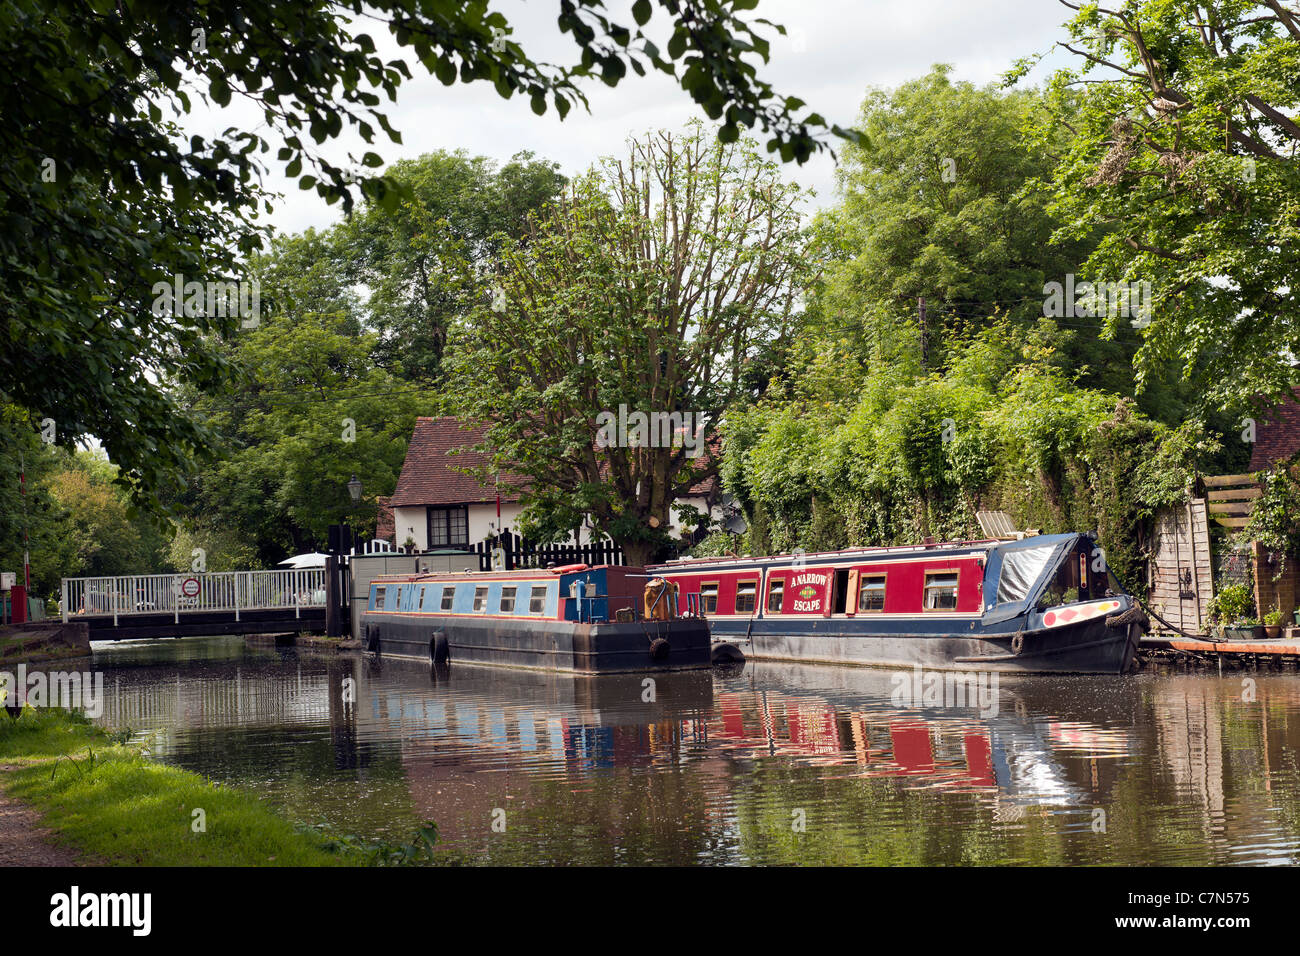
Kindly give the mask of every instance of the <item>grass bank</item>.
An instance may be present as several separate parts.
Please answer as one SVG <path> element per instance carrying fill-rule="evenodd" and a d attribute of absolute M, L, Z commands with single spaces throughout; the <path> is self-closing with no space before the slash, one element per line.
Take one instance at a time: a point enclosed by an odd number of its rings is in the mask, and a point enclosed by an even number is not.
<path fill-rule="evenodd" d="M 0 711 L 0 762 L 14 769 L 0 775 L 0 782 L 10 797 L 26 802 L 43 816 L 42 824 L 54 832 L 57 843 L 113 864 L 180 866 L 329 866 L 367 863 L 363 855 L 318 830 L 297 827 L 249 793 L 216 785 L 196 773 L 160 764 L 91 724 L 85 717 L 58 709 L 25 709 L 16 720 Z"/>

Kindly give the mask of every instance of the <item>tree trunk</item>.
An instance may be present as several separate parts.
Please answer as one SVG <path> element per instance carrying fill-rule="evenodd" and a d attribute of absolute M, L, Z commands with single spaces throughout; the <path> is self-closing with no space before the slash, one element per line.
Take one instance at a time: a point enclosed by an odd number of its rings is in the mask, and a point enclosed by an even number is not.
<path fill-rule="evenodd" d="M 656 546 L 653 542 L 646 541 L 638 541 L 634 542 L 620 542 L 625 558 L 625 563 L 630 566 L 643 567 L 650 563 Z"/>

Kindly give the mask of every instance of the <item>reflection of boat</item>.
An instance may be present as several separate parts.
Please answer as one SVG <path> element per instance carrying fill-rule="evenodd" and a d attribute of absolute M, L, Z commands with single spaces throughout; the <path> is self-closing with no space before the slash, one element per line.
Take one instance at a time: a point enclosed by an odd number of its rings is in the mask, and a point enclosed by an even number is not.
<path fill-rule="evenodd" d="M 1078 758 L 1110 757 L 1131 753 L 1133 745 L 1127 731 L 1100 726 L 1118 702 L 1099 703 L 1093 694 L 1062 695 L 1057 681 L 1007 678 L 997 689 L 995 706 L 929 706 L 900 698 L 898 676 L 872 669 L 819 667 L 798 664 L 758 662 L 742 680 L 722 682 L 709 731 L 710 743 L 736 758 L 782 756 L 816 764 L 857 764 L 859 776 L 898 778 L 924 788 L 988 791 L 1009 804 L 1058 806 L 1075 805 L 1096 789 L 1095 768 L 1080 780 L 1070 774 L 1084 765 Z M 1084 712 L 1060 713 L 1061 696 L 1078 700 Z M 1060 678 L 1060 683 L 1092 684 L 1097 678 Z"/>
<path fill-rule="evenodd" d="M 736 641 L 749 657 L 833 663 L 891 666 L 917 664 L 933 669 L 1044 673 L 1123 673 L 1131 667 L 1145 618 L 1106 570 L 1095 570 L 1096 541 L 1087 534 L 1058 534 L 1013 541 L 983 541 L 757 558 L 714 558 L 677 561 L 651 569 L 677 584 L 685 611 L 708 619 L 714 640 Z"/>
<path fill-rule="evenodd" d="M 366 648 L 386 654 L 427 659 L 439 663 L 454 661 L 596 674 L 623 671 L 659 671 L 710 666 L 710 640 L 705 621 L 677 617 L 671 587 L 660 581 L 645 582 L 645 575 L 630 567 L 573 565 L 556 569 L 387 576 L 373 580 L 362 624 Z M 644 618 L 638 607 L 644 602 Z"/>
<path fill-rule="evenodd" d="M 646 674 L 612 674 L 597 681 L 586 680 L 580 675 L 524 669 L 498 669 L 469 666 L 444 669 L 405 660 L 393 660 L 383 664 L 384 682 L 361 682 L 358 711 L 362 723 L 399 719 L 406 735 L 424 736 L 421 726 L 437 734 L 446 725 L 442 719 L 444 702 L 455 701 L 457 707 L 504 708 L 514 715 L 529 714 L 525 722 L 559 720 L 570 726 L 605 727 L 653 724 L 666 721 L 697 720 L 707 714 L 714 704 L 712 675 L 707 671 L 695 670 Z M 421 715 L 436 712 L 439 718 L 426 723 Z"/>
<path fill-rule="evenodd" d="M 700 670 L 646 674 L 612 674 L 596 680 L 580 675 L 533 670 L 459 666 L 445 670 L 411 661 L 383 660 L 381 681 L 369 679 L 364 661 L 356 705 L 358 735 L 363 739 L 400 740 L 402 769 L 419 817 L 438 820 L 440 841 L 450 845 L 481 845 L 495 814 L 508 814 L 511 828 L 522 814 L 551 815 L 574 803 L 589 802 L 589 812 L 575 826 L 603 825 L 615 834 L 629 825 L 615 804 L 589 792 L 595 776 L 607 786 L 668 794 L 683 783 L 684 773 L 638 773 L 635 779 L 612 771 L 676 762 L 685 749 L 706 743 L 704 731 L 713 702 L 712 673 Z M 675 820 L 671 832 L 685 824 Z"/>

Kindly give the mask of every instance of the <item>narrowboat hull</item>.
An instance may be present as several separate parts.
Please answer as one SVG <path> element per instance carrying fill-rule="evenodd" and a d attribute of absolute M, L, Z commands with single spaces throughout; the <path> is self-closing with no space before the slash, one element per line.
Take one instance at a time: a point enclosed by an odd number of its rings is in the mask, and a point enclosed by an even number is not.
<path fill-rule="evenodd" d="M 711 640 L 707 623 L 699 619 L 679 619 L 667 621 L 589 622 L 464 617 L 458 615 L 370 613 L 361 616 L 366 649 L 384 656 L 452 663 L 467 663 L 585 674 L 670 671 L 710 667 Z"/>
<path fill-rule="evenodd" d="M 796 631 L 789 621 L 727 621 L 710 621 L 714 641 L 734 644 L 747 658 L 881 667 L 918 666 L 931 670 L 1036 673 L 1121 674 L 1132 669 L 1141 632 L 1138 622 L 1109 626 L 1104 620 L 1022 634 L 1017 653 L 1014 631 L 1000 634 L 941 631 L 926 633 L 913 630 L 897 633 L 865 632 L 860 628 L 846 627 L 843 620 L 800 621 Z"/>

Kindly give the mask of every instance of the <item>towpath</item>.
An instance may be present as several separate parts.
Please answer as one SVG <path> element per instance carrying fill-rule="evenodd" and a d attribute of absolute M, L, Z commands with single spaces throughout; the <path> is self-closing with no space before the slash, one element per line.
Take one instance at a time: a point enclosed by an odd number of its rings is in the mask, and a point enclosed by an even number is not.
<path fill-rule="evenodd" d="M 0 764 L 0 866 L 82 866 L 92 863 L 77 852 L 54 844 L 51 832 L 40 825 L 38 814 L 26 804 L 12 798 L 5 792 L 4 779 L 14 767 Z"/>

